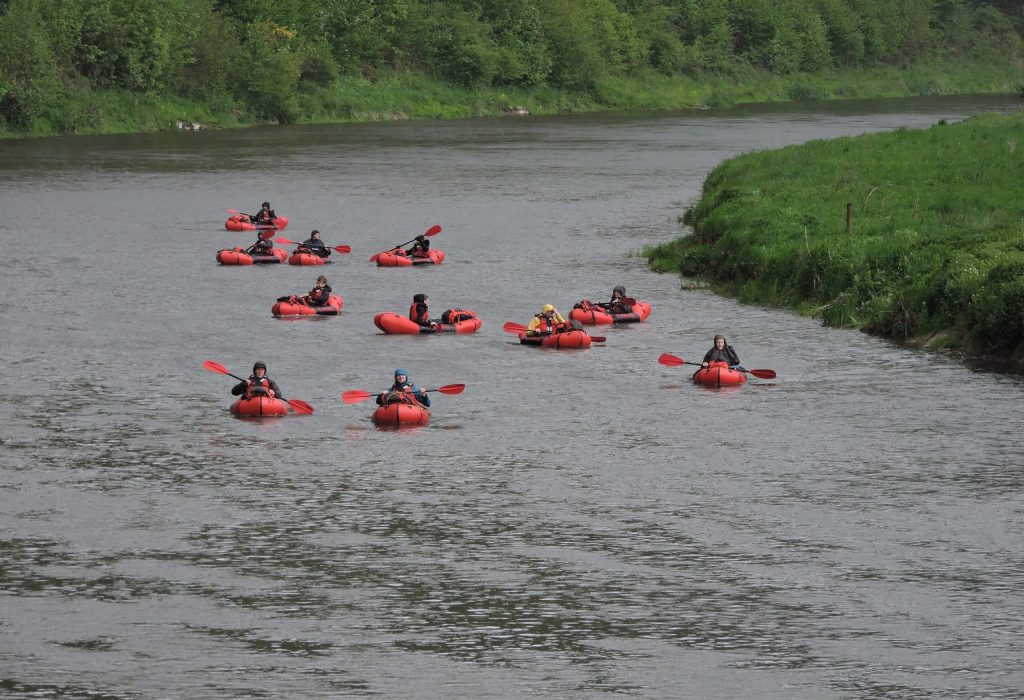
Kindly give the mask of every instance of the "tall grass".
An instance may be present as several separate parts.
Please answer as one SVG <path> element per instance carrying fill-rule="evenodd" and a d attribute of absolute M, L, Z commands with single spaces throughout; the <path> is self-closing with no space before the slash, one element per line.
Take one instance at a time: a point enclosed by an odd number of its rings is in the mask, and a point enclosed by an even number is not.
<path fill-rule="evenodd" d="M 712 279 L 745 300 L 797 307 L 832 325 L 854 327 L 900 339 L 941 333 L 971 351 L 1021 356 L 1024 346 L 1024 152 L 1018 140 L 1024 135 L 1024 112 L 1006 116 L 984 115 L 953 125 L 941 123 L 926 130 L 907 130 L 822 141 L 736 157 L 719 165 L 706 179 L 701 200 L 683 216 L 683 222 L 693 226 L 693 235 L 646 251 L 653 268 Z M 853 203 L 853 232 L 846 233 L 846 204 Z"/>

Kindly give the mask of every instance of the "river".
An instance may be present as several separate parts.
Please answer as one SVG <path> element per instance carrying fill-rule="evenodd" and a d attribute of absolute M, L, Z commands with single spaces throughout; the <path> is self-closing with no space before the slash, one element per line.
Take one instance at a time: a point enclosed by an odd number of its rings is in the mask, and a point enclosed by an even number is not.
<path fill-rule="evenodd" d="M 0 281 L 0 341 L 5 393 L 0 409 L 0 688 L 8 697 L 74 698 L 835 698 L 1024 697 L 1024 489 L 1021 377 L 970 368 L 952 356 L 909 349 L 780 310 L 736 303 L 647 270 L 640 248 L 679 236 L 678 218 L 714 165 L 739 152 L 1020 108 L 1017 98 L 963 97 L 750 107 L 692 113 L 317 126 L 0 142 L 0 233 L 10 256 Z M 647 323 L 600 330 L 608 342 L 580 352 L 521 347 L 501 324 L 527 321 L 547 302 L 567 313 L 581 297 L 604 300 L 617 283 L 654 306 Z M 254 238 L 223 230 L 227 207 L 253 212 L 265 198 L 291 222 L 283 234 L 295 241 L 317 227 L 327 242 L 354 248 L 325 268 L 217 266 L 215 252 Z M 384 390 L 398 366 L 423 388 L 466 382 L 463 395 L 436 395 L 429 427 L 383 432 L 370 424 L 371 403 L 342 404 L 342 390 Z M 202 370 L 208 358 L 243 376 L 262 359 L 286 395 L 315 405 L 316 414 L 252 423 L 229 415 L 231 378 Z M 371 323 L 378 310 L 405 312 L 417 292 L 428 293 L 433 314 L 452 306 L 476 310 L 485 321 L 480 333 L 454 336 L 384 336 Z M 779 378 L 721 391 L 694 386 L 689 368 L 658 365 L 663 351 L 698 361 L 721 331 L 749 368 L 774 368 Z M 345 301 L 342 317 L 289 321 L 270 316 L 275 297 L 308 290 L 321 271 Z M 367 257 L 435 225 L 444 227 L 431 243 L 447 253 L 445 264 L 427 269 L 377 269 Z"/>

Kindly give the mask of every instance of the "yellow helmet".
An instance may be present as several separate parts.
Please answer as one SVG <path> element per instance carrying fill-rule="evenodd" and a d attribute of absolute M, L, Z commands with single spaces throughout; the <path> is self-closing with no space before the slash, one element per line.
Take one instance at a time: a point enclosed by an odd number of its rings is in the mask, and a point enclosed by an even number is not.
<path fill-rule="evenodd" d="M 555 311 L 555 307 L 554 306 L 550 304 L 546 304 L 543 308 L 543 312 L 551 312 Z"/>

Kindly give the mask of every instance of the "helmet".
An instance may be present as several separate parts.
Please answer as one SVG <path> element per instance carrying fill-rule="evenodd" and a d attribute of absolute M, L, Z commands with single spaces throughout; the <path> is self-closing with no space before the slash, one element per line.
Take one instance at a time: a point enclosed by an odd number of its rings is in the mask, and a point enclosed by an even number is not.
<path fill-rule="evenodd" d="M 623 298 L 626 294 L 626 291 L 624 286 L 617 286 L 613 288 L 613 294 L 617 293 L 619 296 L 623 296 Z"/>
<path fill-rule="evenodd" d="M 394 373 L 395 378 L 397 381 L 398 376 L 401 375 L 405 376 L 408 380 L 408 375 L 407 371 L 403 368 L 397 368 Z"/>
<path fill-rule="evenodd" d="M 546 312 L 551 312 L 555 311 L 555 307 L 553 305 L 549 304 L 545 304 L 543 308 L 543 312 L 548 313 Z"/>
<path fill-rule="evenodd" d="M 253 371 L 254 373 L 259 369 L 263 369 L 265 372 L 267 368 L 265 363 L 261 361 L 257 361 L 253 366 Z"/>
<path fill-rule="evenodd" d="M 421 235 L 416 236 L 415 240 L 423 244 L 426 240 L 425 236 L 421 234 Z"/>
<path fill-rule="evenodd" d="M 423 303 L 427 300 L 427 295 L 423 294 L 415 294 L 413 298 L 414 303 Z"/>
<path fill-rule="evenodd" d="M 268 201 L 264 201 L 263 203 L 262 201 L 261 207 L 266 208 L 270 208 L 270 204 Z"/>

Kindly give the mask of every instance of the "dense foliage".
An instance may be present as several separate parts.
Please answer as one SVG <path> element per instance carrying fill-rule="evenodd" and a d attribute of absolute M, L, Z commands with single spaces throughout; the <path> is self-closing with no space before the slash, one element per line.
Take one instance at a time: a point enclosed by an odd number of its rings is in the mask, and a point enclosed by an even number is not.
<path fill-rule="evenodd" d="M 1024 360 L 1024 205 L 1019 178 L 1024 169 L 1024 112 L 1006 116 L 986 115 L 951 125 L 817 142 L 736 157 L 718 166 L 707 178 L 701 200 L 683 218 L 695 228 L 692 236 L 646 251 L 657 268 L 718 280 L 731 288 L 744 300 L 799 306 L 833 325 L 857 327 L 898 339 L 941 333 L 947 342 L 992 355 L 1015 355 L 1018 362 Z M 847 203 L 853 203 L 853 232 L 848 234 L 845 220 Z"/>
<path fill-rule="evenodd" d="M 0 0 L 0 129 L 72 131 L 94 127 L 98 109 L 88 96 L 113 91 L 148 97 L 177 97 L 227 105 L 255 117 L 286 122 L 302 116 L 298 98 L 329 86 L 341 76 L 375 81 L 411 71 L 463 88 L 550 86 L 560 90 L 589 91 L 601 77 L 652 74 L 671 76 L 731 75 L 760 70 L 774 75 L 887 65 L 903 66 L 938 58 L 956 57 L 995 62 L 1020 60 L 1024 16 L 1016 0 L 590 0 Z"/>

